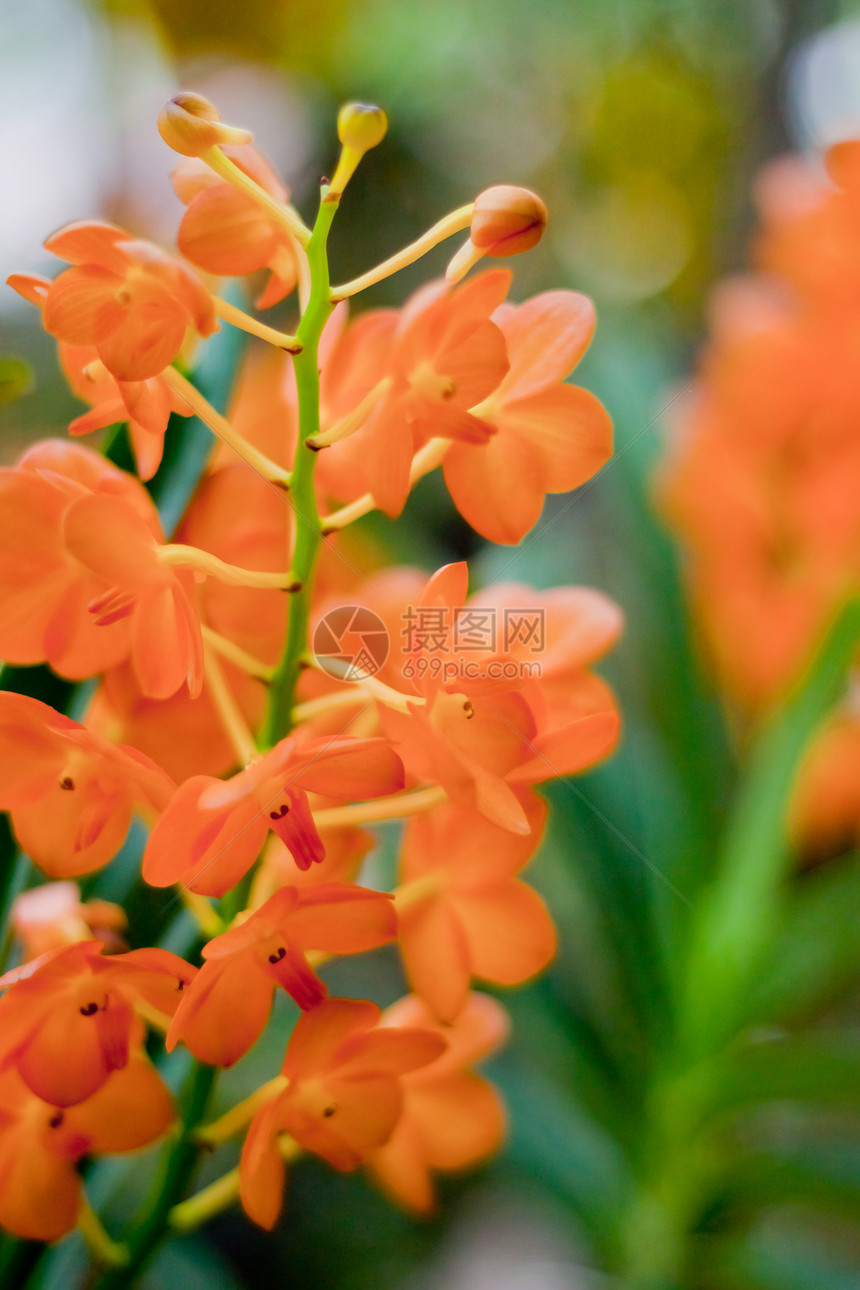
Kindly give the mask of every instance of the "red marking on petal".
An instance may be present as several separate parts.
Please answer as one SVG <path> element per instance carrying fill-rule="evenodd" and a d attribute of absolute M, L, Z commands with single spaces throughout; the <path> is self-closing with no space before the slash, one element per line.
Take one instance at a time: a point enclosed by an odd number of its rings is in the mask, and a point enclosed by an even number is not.
<path fill-rule="evenodd" d="M 271 827 L 286 845 L 299 869 L 305 871 L 314 863 L 320 863 L 325 858 L 325 849 L 314 823 L 306 792 L 300 788 L 288 785 L 284 791 L 283 798 L 273 803 L 267 813 Z"/>

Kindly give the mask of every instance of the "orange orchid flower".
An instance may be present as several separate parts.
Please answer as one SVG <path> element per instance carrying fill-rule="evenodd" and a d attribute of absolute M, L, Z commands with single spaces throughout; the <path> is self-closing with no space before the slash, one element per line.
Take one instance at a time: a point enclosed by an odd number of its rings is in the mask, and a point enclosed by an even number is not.
<path fill-rule="evenodd" d="M 131 745 L 156 762 L 179 784 L 196 773 L 217 777 L 229 773 L 236 766 L 236 752 L 224 729 L 208 687 L 193 699 L 185 686 L 167 699 L 157 700 L 144 696 L 131 664 L 123 664 L 104 675 L 87 711 L 87 726 L 105 737 Z M 265 688 L 263 683 L 225 660 L 222 669 L 226 685 L 251 728 L 258 726 L 265 710 Z"/>
<path fill-rule="evenodd" d="M 33 698 L 9 692 L 0 692 L 0 809 L 10 811 L 13 830 L 23 850 L 51 877 L 68 877 L 90 872 L 105 865 L 123 844 L 134 809 L 162 811 L 176 787 L 163 771 L 137 750 L 108 743 L 83 726 Z"/>
<path fill-rule="evenodd" d="M 486 443 L 496 429 L 472 411 L 496 389 L 509 368 L 504 336 L 490 317 L 506 295 L 512 277 L 507 270 L 495 270 L 478 276 L 452 291 L 445 283 L 429 284 L 404 307 L 391 342 L 386 373 L 391 386 L 356 434 L 326 450 L 334 454 L 349 445 L 344 461 L 362 460 L 363 491 L 371 492 L 377 504 L 391 516 L 399 515 L 408 494 L 410 468 L 415 451 L 435 436 L 476 444 Z M 389 324 L 384 315 L 373 320 L 381 342 L 386 336 Z"/>
<path fill-rule="evenodd" d="M 83 1198 L 82 1179 L 75 1165 L 83 1156 L 132 1152 L 147 1146 L 166 1134 L 175 1117 L 171 1095 L 138 1044 L 125 1066 L 115 1072 L 96 1091 L 73 1106 L 51 1104 L 35 1095 L 14 1069 L 6 1069 L 0 1076 L 0 1226 L 20 1238 L 50 1242 L 59 1239 L 75 1226 Z"/>
<path fill-rule="evenodd" d="M 133 1006 L 139 1000 L 170 1016 L 179 1002 L 181 990 L 193 979 L 196 970 L 175 955 L 157 948 L 135 950 L 118 956 L 102 957 L 102 942 L 87 941 L 54 951 L 0 977 L 0 990 L 10 986 L 0 1002 L 0 1072 L 14 1068 L 34 1095 L 58 1107 L 69 1107 L 89 1097 L 103 1085 L 112 1072 L 126 1067 L 136 1022 Z"/>
<path fill-rule="evenodd" d="M 88 722 L 114 739 L 130 743 L 165 767 L 178 782 L 196 774 L 219 776 L 230 772 L 236 765 L 235 749 L 228 739 L 207 687 L 193 699 L 185 686 L 167 699 L 153 699 L 143 694 L 133 667 L 123 664 L 107 673 L 91 705 Z M 242 464 L 231 461 L 203 478 L 174 537 L 177 543 L 198 548 L 239 567 L 278 573 L 288 564 L 293 538 L 292 510 L 277 495 Z M 194 585 L 195 612 L 199 620 L 263 664 L 274 665 L 282 654 L 288 603 L 283 591 L 228 585 L 212 577 Z M 266 695 L 264 683 L 223 658 L 221 665 L 225 682 L 251 729 L 257 728 L 265 710 Z"/>
<path fill-rule="evenodd" d="M 531 529 L 540 516 L 546 494 L 569 491 L 590 479 L 612 455 L 612 423 L 602 403 L 586 390 L 563 382 L 587 349 L 594 329 L 594 308 L 589 300 L 576 292 L 557 290 L 539 295 L 519 306 L 503 304 L 491 316 L 504 335 L 510 366 L 500 382 L 472 412 L 496 432 L 485 443 L 454 442 L 442 461 L 445 480 L 457 509 L 478 533 L 496 543 L 516 543 Z"/>
<path fill-rule="evenodd" d="M 121 382 L 142 382 L 161 373 L 177 355 L 190 327 L 204 338 L 219 329 L 212 300 L 200 279 L 185 265 L 156 246 L 108 223 L 81 222 L 67 225 L 45 241 L 46 249 L 74 266 L 61 273 L 44 292 L 41 302 L 44 328 L 60 340 L 76 346 L 93 346 L 106 369 Z M 40 295 L 27 275 L 13 275 L 10 284 L 31 300 Z"/>
<path fill-rule="evenodd" d="M 349 303 L 344 301 L 336 306 L 322 335 L 320 347 L 320 418 L 323 431 L 332 431 L 353 417 L 369 397 L 372 403 L 362 419 L 365 423 L 376 405 L 380 406 L 392 387 L 390 373 L 391 357 L 401 319 L 399 311 L 391 308 L 366 311 L 349 320 Z M 356 499 L 370 488 L 364 429 L 361 428 L 320 453 L 316 465 L 315 479 L 318 496 L 348 502 Z M 380 397 L 374 401 L 374 390 Z"/>
<path fill-rule="evenodd" d="M 159 558 L 163 535 L 120 497 L 95 493 L 72 502 L 63 518 L 63 534 L 67 550 L 82 565 L 101 580 L 102 592 L 90 601 L 88 608 L 98 626 L 108 626 L 130 616 L 131 659 L 143 692 L 153 698 L 168 698 L 185 683 L 193 697 L 200 693 L 203 677 L 203 640 L 193 597 L 194 575 L 189 569 L 170 566 Z"/>
<path fill-rule="evenodd" d="M 849 139 L 833 145 L 824 156 L 829 184 L 825 175 L 797 157 L 781 158 L 764 168 L 757 185 L 758 204 L 764 225 L 756 246 L 759 267 L 782 280 L 798 294 L 804 307 L 818 314 L 837 313 L 848 322 L 855 315 L 860 292 L 860 261 L 855 230 L 860 206 L 860 141 Z"/>
<path fill-rule="evenodd" d="M 513 832 L 527 833 L 529 825 L 517 793 L 522 787 L 562 775 L 577 773 L 610 753 L 617 737 L 619 723 L 613 700 L 601 682 L 595 689 L 587 684 L 589 698 L 557 725 L 547 704 L 547 714 L 537 714 L 525 696 L 522 678 L 509 679 L 504 666 L 499 674 L 489 664 L 505 662 L 491 654 L 482 658 L 456 650 L 450 628 L 455 613 L 467 602 L 468 570 L 464 562 L 443 567 L 431 577 L 415 611 L 440 610 L 447 625 L 440 650 L 435 639 L 417 641 L 407 674 L 423 700 L 406 702 L 406 713 L 390 706 L 382 706 L 382 725 L 404 759 L 407 771 L 422 779 L 440 783 L 454 802 Z"/>
<path fill-rule="evenodd" d="M 322 860 L 325 851 L 313 820 L 307 796 L 310 791 L 346 800 L 385 795 L 404 787 L 402 762 L 384 739 L 324 738 L 299 740 L 296 736 L 285 739 L 226 783 L 197 775 L 184 782 L 150 835 L 143 861 L 143 876 L 153 887 L 181 883 L 192 891 L 208 895 L 222 895 L 244 875 L 256 859 L 270 829 L 275 832 L 287 846 L 300 870 Z"/>
<path fill-rule="evenodd" d="M 406 972 L 413 989 L 441 1021 L 451 1023 L 463 1008 L 473 977 L 505 986 L 521 984 L 543 969 L 555 955 L 556 932 L 544 902 L 534 890 L 514 877 L 532 856 L 540 841 L 546 810 L 544 802 L 531 793 L 521 799 L 531 831 L 526 837 L 499 829 L 477 814 L 452 806 L 439 807 L 410 821 L 405 834 L 401 859 L 401 876 L 405 897 L 399 905 L 399 942 Z"/>
<path fill-rule="evenodd" d="M 440 1034 L 427 1029 L 380 1027 L 381 1010 L 373 1003 L 351 999 L 328 999 L 301 1016 L 291 1036 L 281 1073 L 289 1081 L 284 1091 L 272 1098 L 254 1118 L 245 1141 L 240 1163 L 241 1199 L 247 1214 L 261 1226 L 272 1229 L 281 1209 L 285 1170 L 277 1145 L 278 1134 L 288 1132 L 302 1147 L 323 1157 L 335 1168 L 344 1171 L 355 1169 L 392 1134 L 403 1107 L 402 1076 L 437 1059 L 447 1044 Z"/>
<path fill-rule="evenodd" d="M 23 454 L 17 467 L 0 469 L 0 592 L 5 612 L 0 617 L 0 654 L 7 662 L 24 665 L 46 661 L 61 675 L 79 680 L 113 667 L 128 655 L 131 645 L 129 622 L 116 619 L 108 625 L 97 626 L 87 606 L 105 591 L 105 582 L 76 559 L 67 548 L 62 524 L 73 502 L 102 492 L 125 504 L 151 532 L 160 532 L 157 511 L 139 480 L 119 470 L 100 455 L 80 445 L 58 440 L 39 442 Z"/>
<path fill-rule="evenodd" d="M 255 303 L 259 309 L 275 305 L 291 292 L 296 284 L 298 256 L 303 253 L 289 233 L 251 197 L 221 179 L 203 162 L 189 158 L 177 164 L 171 177 L 177 195 L 187 207 L 178 231 L 177 244 L 182 254 L 206 272 L 219 276 L 242 276 L 268 267 L 271 272 L 269 282 Z M 280 203 L 288 203 L 289 192 L 262 156 L 250 145 L 224 145 L 222 151 L 240 169 Z"/>
<path fill-rule="evenodd" d="M 278 573 L 288 566 L 294 543 L 295 524 L 291 507 L 242 463 L 232 462 L 217 469 L 202 480 L 175 535 L 175 541 L 212 553 L 223 561 L 247 569 Z M 286 630 L 288 599 L 283 590 L 231 585 L 210 577 L 196 586 L 200 620 L 264 663 L 275 664 L 281 657 Z"/>
<path fill-rule="evenodd" d="M 453 1024 L 442 1027 L 422 1001 L 410 995 L 385 1010 L 381 1024 L 386 1027 L 414 1027 L 441 1034 L 449 1045 L 436 1061 L 406 1074 L 402 1080 L 404 1103 L 402 1114 L 388 1142 L 371 1153 L 366 1164 L 372 1178 L 400 1205 L 419 1214 L 431 1213 L 435 1204 L 432 1171 L 458 1171 L 481 1162 L 497 1150 L 504 1136 L 506 1119 L 502 1100 L 492 1084 L 468 1068 L 497 1049 L 507 1038 L 510 1023 L 503 1008 L 489 996 L 472 993 Z"/>
<path fill-rule="evenodd" d="M 832 147 L 824 159 L 829 177 L 797 158 L 784 158 L 768 166 L 757 184 L 762 227 L 756 242 L 756 263 L 764 272 L 727 281 L 717 290 L 711 312 L 710 341 L 702 357 L 697 387 L 673 425 L 673 452 L 659 485 L 663 508 L 688 547 L 687 573 L 709 660 L 726 692 L 747 714 L 764 711 L 788 695 L 805 671 L 829 621 L 858 586 L 860 541 L 860 440 L 857 435 L 860 401 L 856 372 L 860 356 L 860 259 L 856 231 L 860 207 L 860 140 L 847 140 Z M 856 791 L 857 721 L 852 697 L 814 739 L 799 774 L 788 823 L 793 839 L 808 860 L 843 850 L 856 834 L 860 800 Z"/>
<path fill-rule="evenodd" d="M 471 698 L 466 687 L 458 685 L 456 689 L 437 691 L 429 697 L 425 706 L 411 705 L 408 715 L 386 707 L 382 714 L 383 727 L 400 754 L 408 771 L 421 780 L 439 783 L 454 802 L 483 815 L 513 833 L 527 834 L 529 826 L 523 807 L 508 778 L 522 764 L 523 752 L 536 739 L 537 729 L 526 701 L 517 693 Z M 539 778 L 549 778 L 554 772 L 549 770 Z"/>
<path fill-rule="evenodd" d="M 533 751 L 539 763 L 558 765 L 557 774 L 576 773 L 560 768 L 576 750 L 570 739 L 580 730 L 576 723 L 584 716 L 615 712 L 615 698 L 605 682 L 589 670 L 616 642 L 623 628 L 623 615 L 618 605 L 605 595 L 586 587 L 558 587 L 539 592 L 521 583 L 497 583 L 481 589 L 476 598 L 483 610 L 493 610 L 507 632 L 503 640 L 503 657 L 509 671 L 514 664 L 521 672 L 519 693 L 528 701 L 539 731 Z M 528 775 L 530 782 L 539 782 L 539 776 L 534 765 Z"/>
<path fill-rule="evenodd" d="M 323 827 L 318 830 L 325 849 L 324 859 L 305 870 L 298 870 L 291 855 L 278 836 L 270 834 L 254 877 L 249 904 L 256 909 L 272 894 L 284 886 L 293 886 L 299 889 L 330 883 L 348 883 L 354 880 L 363 860 L 376 844 L 375 836 L 365 829 L 354 826 Z M 312 794 L 312 810 L 318 809 L 318 805 L 334 801 Z"/>
<path fill-rule="evenodd" d="M 855 502 L 860 482 L 860 446 L 855 429 L 860 410 L 860 395 L 854 375 L 860 355 L 860 327 L 831 314 L 826 318 L 762 300 L 765 289 L 747 282 L 720 297 L 715 340 L 706 356 L 700 386 L 679 417 L 674 452 L 661 480 L 661 503 L 690 548 L 690 581 L 708 646 L 724 687 L 748 710 L 773 702 L 797 678 L 829 616 L 856 584 L 860 520 Z"/>
<path fill-rule="evenodd" d="M 96 898 L 83 902 L 78 884 L 70 881 L 47 882 L 23 892 L 14 901 L 11 914 L 11 923 L 16 939 L 22 947 L 23 962 L 27 962 L 51 951 L 80 941 L 98 939 L 103 941 L 111 953 L 128 949 L 121 935 L 127 928 L 127 917 L 121 906 Z"/>
<path fill-rule="evenodd" d="M 104 367 L 94 347 L 75 346 L 60 342 L 59 355 L 62 368 L 72 389 L 77 396 L 91 405 L 91 411 L 74 419 L 68 428 L 71 435 L 82 435 L 126 420 L 140 478 L 147 481 L 155 474 L 161 462 L 167 426 L 171 413 L 189 416 L 192 410 L 171 387 L 158 376 L 139 381 L 119 381 Z"/>
<path fill-rule="evenodd" d="M 171 413 L 189 416 L 192 410 L 170 386 L 156 375 L 143 380 L 121 380 L 112 375 L 100 358 L 95 345 L 73 345 L 61 340 L 58 347 L 61 366 L 74 393 L 91 407 L 92 411 L 74 419 L 68 428 L 72 435 L 82 435 L 118 422 L 127 422 L 140 478 L 147 480 L 154 475 L 162 459 L 165 430 Z M 6 281 L 20 294 L 42 310 L 52 286 L 51 280 L 35 275 L 13 274 Z"/>
<path fill-rule="evenodd" d="M 203 950 L 204 964 L 176 1011 L 166 1041 L 169 1051 L 182 1039 L 198 1059 L 213 1065 L 230 1066 L 248 1050 L 262 1032 L 269 1015 L 275 986 L 283 988 L 303 1010 L 323 1002 L 327 989 L 308 963 L 307 951 L 341 954 L 362 953 L 395 939 L 397 922 L 391 895 L 340 883 L 325 883 L 302 889 L 284 886 L 249 917 L 214 939 Z"/>

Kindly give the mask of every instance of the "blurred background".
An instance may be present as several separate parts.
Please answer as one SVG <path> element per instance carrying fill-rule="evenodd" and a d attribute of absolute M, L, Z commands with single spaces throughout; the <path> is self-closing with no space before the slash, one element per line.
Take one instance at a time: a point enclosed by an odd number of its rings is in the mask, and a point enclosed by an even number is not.
<path fill-rule="evenodd" d="M 808 1098 L 749 1093 L 747 1110 L 718 1129 L 720 1165 L 707 1207 L 691 1221 L 678 1281 L 633 1277 L 631 1248 L 667 1239 L 644 1203 L 641 1180 L 648 1151 L 649 1083 L 670 1015 L 671 960 L 712 866 L 716 840 L 737 773 L 730 723 L 701 664 L 685 605 L 677 550 L 652 510 L 652 480 L 673 403 L 689 388 L 710 285 L 744 265 L 754 224 L 751 188 L 758 167 L 788 149 L 816 159 L 823 145 L 860 130 L 860 4 L 824 0 L 294 0 L 5 0 L 0 3 L 0 271 L 55 272 L 40 243 L 57 225 L 99 215 L 170 246 L 182 211 L 167 178 L 174 159 L 154 128 L 160 105 L 181 87 L 206 94 L 229 122 L 250 127 L 308 218 L 320 176 L 334 163 L 336 108 L 355 97 L 384 105 L 392 126 L 383 146 L 369 154 L 343 203 L 332 251 L 334 280 L 344 280 L 377 262 L 490 184 L 508 182 L 535 188 L 549 204 L 550 226 L 540 247 L 515 263 L 515 300 L 558 285 L 587 292 L 598 304 L 598 333 L 576 379 L 602 397 L 616 421 L 616 460 L 575 495 L 549 498 L 541 525 L 516 548 L 488 548 L 459 519 L 432 477 L 415 492 L 391 555 L 432 568 L 455 556 L 468 556 L 474 585 L 504 576 L 542 586 L 583 581 L 613 595 L 627 614 L 627 635 L 605 671 L 619 693 L 626 734 L 610 765 L 553 791 L 553 828 L 531 874 L 560 924 L 560 958 L 544 979 L 505 998 L 515 1019 L 512 1045 L 491 1067 L 510 1105 L 510 1143 L 501 1158 L 473 1177 L 444 1184 L 439 1216 L 419 1223 L 395 1211 L 358 1177 L 338 1177 L 310 1160 L 294 1171 L 285 1219 L 267 1239 L 235 1212 L 167 1251 L 145 1284 L 215 1290 L 291 1286 L 310 1290 L 594 1290 L 618 1284 L 774 1290 L 855 1290 L 860 1283 L 860 1151 L 856 1147 L 860 1066 L 854 1046 L 855 1104 L 826 1105 L 827 1074 Z M 0 293 L 0 356 L 24 359 L 34 375 L 30 391 L 0 409 L 0 460 L 10 463 L 30 438 L 60 433 L 81 408 L 67 391 L 35 311 L 7 289 Z M 849 1024 L 856 1013 L 857 953 L 851 930 L 858 874 L 848 864 L 815 896 L 819 922 L 810 932 L 801 877 L 787 957 L 836 939 L 844 952 L 822 990 L 802 994 L 803 1025 Z M 366 304 L 395 303 L 446 263 L 450 248 L 368 293 Z M 347 987 L 387 1002 L 401 991 L 395 964 L 381 954 Z M 828 1158 L 813 1170 L 802 1153 L 813 1139 Z M 373 521 L 379 540 L 393 543 L 393 529 Z"/>

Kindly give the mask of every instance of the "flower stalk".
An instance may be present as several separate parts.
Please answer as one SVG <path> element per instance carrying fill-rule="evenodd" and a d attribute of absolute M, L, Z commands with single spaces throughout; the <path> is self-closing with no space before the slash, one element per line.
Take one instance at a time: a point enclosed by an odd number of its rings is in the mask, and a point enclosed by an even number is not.
<path fill-rule="evenodd" d="M 295 692 L 302 660 L 307 648 L 312 574 L 322 539 L 314 482 L 315 454 L 307 442 L 320 433 L 319 388 L 319 341 L 332 309 L 327 252 L 327 238 L 340 201 L 336 196 L 330 201 L 327 188 L 323 187 L 318 215 L 307 248 L 311 282 L 310 296 L 298 329 L 302 350 L 294 357 L 299 414 L 299 437 L 291 480 L 291 501 L 297 522 L 292 574 L 302 588 L 291 599 L 286 642 L 282 658 L 272 677 L 266 714 L 260 734 L 260 747 L 269 748 L 290 731 Z"/>

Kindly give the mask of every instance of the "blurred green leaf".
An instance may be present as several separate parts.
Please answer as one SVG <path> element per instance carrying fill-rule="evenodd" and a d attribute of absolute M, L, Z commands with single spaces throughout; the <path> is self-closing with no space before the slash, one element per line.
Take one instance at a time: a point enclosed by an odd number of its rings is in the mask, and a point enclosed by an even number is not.
<path fill-rule="evenodd" d="M 182 1287 L 182 1290 L 242 1290 L 248 1283 L 240 1278 L 227 1264 L 221 1254 L 217 1254 L 203 1240 L 192 1238 L 173 1239 L 164 1247 L 140 1283 L 141 1290 L 162 1290 L 166 1287 Z"/>
<path fill-rule="evenodd" d="M 797 1101 L 819 1106 L 860 1105 L 860 1032 L 837 1031 L 806 1036 L 765 1037 L 730 1051 L 716 1062 L 708 1079 L 711 1091 L 707 1107 L 712 1113 L 727 1109 L 734 1112 L 746 1106 L 779 1101 Z"/>
<path fill-rule="evenodd" d="M 838 1131 L 836 1126 L 821 1125 L 822 1116 L 812 1116 L 806 1125 L 781 1125 L 774 1136 L 778 1138 L 769 1150 L 754 1150 L 737 1156 L 731 1165 L 725 1182 L 726 1208 L 761 1214 L 764 1207 L 791 1202 L 804 1202 L 817 1208 L 822 1212 L 840 1213 L 855 1220 L 860 1214 L 860 1140 L 827 1140 L 827 1135 Z"/>
<path fill-rule="evenodd" d="M 860 972 L 860 941 L 854 919 L 846 914 L 860 909 L 860 855 L 852 855 L 801 875 L 792 883 L 778 929 L 768 950 L 767 959 L 752 986 L 746 1012 L 751 1020 L 781 1020 L 800 1017 L 856 981 Z"/>
<path fill-rule="evenodd" d="M 707 900 L 700 905 L 689 960 L 680 966 L 684 983 L 684 1009 L 681 1021 L 681 1042 L 691 1056 L 720 1047 L 739 1022 L 749 986 L 774 927 L 777 893 L 789 855 L 784 823 L 787 802 L 802 752 L 843 689 L 860 637 L 860 600 L 849 601 L 835 619 L 808 673 L 783 709 L 767 722 L 759 736 L 726 831 L 722 867 Z"/>
<path fill-rule="evenodd" d="M 633 1187 L 629 1166 L 616 1139 L 596 1122 L 575 1099 L 575 1090 L 564 1091 L 545 1079 L 534 1067 L 514 1058 L 508 1066 L 503 1061 L 497 1065 L 498 1080 L 511 1114 L 512 1135 L 507 1151 L 507 1160 L 531 1180 L 539 1180 L 572 1207 L 605 1257 L 610 1251 L 617 1234 L 616 1228 L 620 1206 Z"/>
<path fill-rule="evenodd" d="M 818 1231 L 805 1220 L 802 1211 L 798 1216 L 789 1210 L 781 1222 L 772 1222 L 753 1231 L 711 1266 L 710 1284 L 723 1290 L 857 1290 L 860 1264 L 841 1252 L 832 1232 Z"/>
<path fill-rule="evenodd" d="M 31 368 L 22 359 L 11 358 L 0 358 L 0 405 L 11 402 L 29 392 L 33 384 L 33 378 Z"/>

